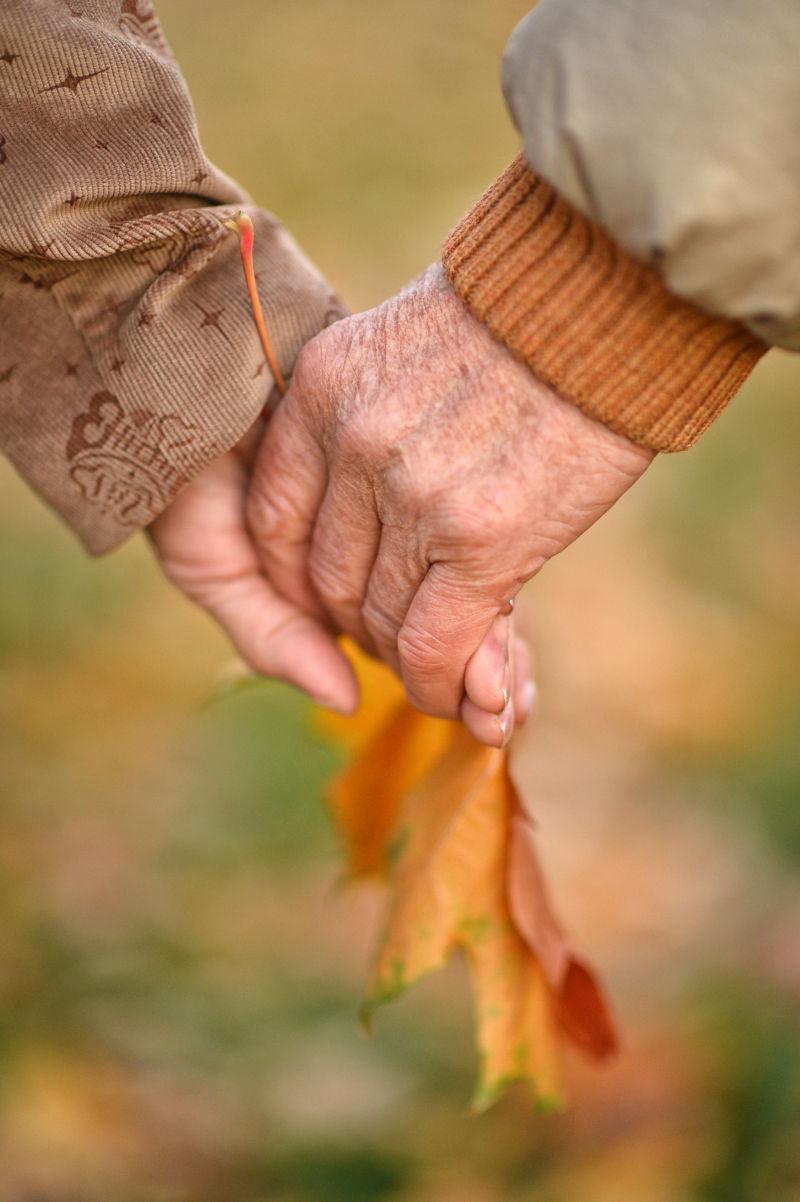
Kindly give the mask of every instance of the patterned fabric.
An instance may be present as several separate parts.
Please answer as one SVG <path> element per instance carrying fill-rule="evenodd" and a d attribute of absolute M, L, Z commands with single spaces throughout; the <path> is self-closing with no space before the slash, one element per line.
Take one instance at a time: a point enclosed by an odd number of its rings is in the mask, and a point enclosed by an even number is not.
<path fill-rule="evenodd" d="M 256 267 L 260 291 L 282 368 L 288 375 L 302 343 L 342 313 L 341 303 L 274 217 L 253 207 L 245 193 L 205 158 L 188 93 L 149 0 L 4 0 L 0 5 L 0 447 L 36 490 L 68 521 L 91 552 L 107 551 L 156 516 L 188 480 L 246 433 L 273 389 L 249 314 L 235 238 L 224 230 L 220 220 L 243 207 L 256 226 Z"/>

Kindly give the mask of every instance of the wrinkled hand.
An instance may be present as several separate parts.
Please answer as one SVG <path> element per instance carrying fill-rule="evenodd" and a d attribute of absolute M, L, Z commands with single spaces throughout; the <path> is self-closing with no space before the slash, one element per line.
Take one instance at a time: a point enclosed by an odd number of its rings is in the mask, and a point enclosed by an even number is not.
<path fill-rule="evenodd" d="M 486 715 L 508 714 L 508 670 L 498 650 L 507 634 L 500 615 L 507 600 L 552 557 L 594 523 L 645 470 L 654 455 L 595 422 L 533 377 L 465 308 L 437 265 L 376 310 L 342 320 L 319 335 L 301 351 L 288 395 L 270 422 L 255 462 L 246 512 L 265 576 L 293 608 L 347 632 L 400 672 L 409 700 L 424 712 L 453 718 L 461 713 L 474 733 L 489 743 Z"/>
<path fill-rule="evenodd" d="M 184 594 L 207 610 L 225 629 L 247 665 L 263 675 L 287 681 L 303 689 L 322 704 L 348 711 L 356 705 L 358 692 L 352 670 L 326 627 L 277 594 L 261 571 L 258 555 L 245 521 L 245 495 L 255 448 L 263 432 L 263 422 L 259 422 L 236 448 L 211 463 L 148 528 L 164 573 Z"/>

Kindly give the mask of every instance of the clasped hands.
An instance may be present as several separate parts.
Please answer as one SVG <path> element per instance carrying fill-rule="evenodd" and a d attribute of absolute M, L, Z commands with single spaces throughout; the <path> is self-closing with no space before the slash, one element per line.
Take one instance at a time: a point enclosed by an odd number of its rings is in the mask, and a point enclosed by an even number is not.
<path fill-rule="evenodd" d="M 508 603 L 543 564 L 595 522 L 645 470 L 654 454 L 592 420 L 538 380 L 470 313 L 436 264 L 385 304 L 332 325 L 303 347 L 288 392 L 266 427 L 255 428 L 239 446 L 210 465 L 149 528 L 164 571 L 181 590 L 212 613 L 254 671 L 295 684 L 323 704 L 349 713 L 359 701 L 355 677 L 335 639 L 344 632 L 397 671 L 410 702 L 428 714 L 462 719 L 479 741 L 501 747 L 530 710 L 534 694 L 526 645 L 514 635 Z"/>

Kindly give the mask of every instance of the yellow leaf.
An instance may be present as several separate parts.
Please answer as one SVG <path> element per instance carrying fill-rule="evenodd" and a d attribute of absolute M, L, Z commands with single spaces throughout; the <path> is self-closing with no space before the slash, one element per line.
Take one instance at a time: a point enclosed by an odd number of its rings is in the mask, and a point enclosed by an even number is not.
<path fill-rule="evenodd" d="M 507 752 L 481 746 L 460 725 L 424 717 L 402 702 L 402 690 L 389 672 L 358 654 L 355 659 L 365 698 L 346 741 L 361 749 L 329 789 L 333 813 L 346 842 L 351 875 L 390 874 L 389 914 L 364 1008 L 366 1020 L 377 1006 L 398 996 L 426 974 L 442 966 L 456 948 L 465 954 L 473 984 L 481 1069 L 473 1103 L 480 1111 L 496 1100 L 513 1081 L 529 1081 L 542 1108 L 562 1105 L 558 1047 L 563 1036 L 598 1058 L 616 1048 L 614 1026 L 599 985 L 589 967 L 576 956 L 552 910 L 536 854 L 532 823 L 524 810 L 509 771 Z M 348 720 L 325 716 L 325 729 L 335 731 Z"/>
<path fill-rule="evenodd" d="M 318 713 L 318 722 L 324 731 L 358 752 L 329 785 L 327 794 L 334 820 L 344 840 L 350 877 L 361 877 L 385 873 L 391 855 L 397 815 L 401 800 L 424 776 L 444 750 L 453 730 L 452 723 L 421 716 L 405 702 L 402 687 L 389 669 L 364 654 L 348 641 L 344 646 L 355 669 L 362 692 L 362 703 L 355 715 L 349 719 L 324 710 Z"/>
<path fill-rule="evenodd" d="M 429 972 L 443 965 L 456 947 L 464 950 L 473 977 L 481 1068 L 475 1103 L 480 1110 L 496 1099 L 511 1081 L 528 1080 L 545 1105 L 559 1105 L 561 1097 L 555 1017 L 549 988 L 537 960 L 512 924 L 506 896 L 507 841 L 511 799 L 506 784 L 503 752 L 479 746 L 464 730 L 453 724 L 449 749 L 422 783 L 407 799 L 401 813 L 402 848 L 392 872 L 393 895 L 388 923 L 374 972 L 367 1009 L 393 998 Z"/>
<path fill-rule="evenodd" d="M 341 639 L 341 646 L 351 662 L 360 686 L 362 698 L 358 711 L 353 716 L 344 716 L 329 710 L 317 710 L 315 716 L 316 724 L 323 733 L 341 743 L 348 749 L 357 750 L 369 742 L 383 726 L 388 718 L 405 704 L 404 691 L 395 674 L 381 662 L 365 654 L 350 639 Z"/>
<path fill-rule="evenodd" d="M 409 706 L 401 704 L 343 771 L 331 783 L 327 792 L 334 818 L 345 842 L 349 874 L 353 877 L 384 874 L 393 851 L 398 811 L 403 797 L 418 783 L 437 760 L 451 735 L 452 724 L 434 719 L 424 719 Z"/>
<path fill-rule="evenodd" d="M 473 1109 L 480 1113 L 495 1102 L 511 1084 L 526 1080 L 534 1091 L 540 1109 L 561 1109 L 564 1104 L 558 1046 L 559 1042 L 552 995 L 540 967 L 509 923 L 493 939 L 469 944 L 464 948 L 470 964 L 475 997 L 477 1036 L 480 1061 L 479 1078 L 473 1098 Z"/>
<path fill-rule="evenodd" d="M 577 955 L 554 913 L 545 885 L 535 846 L 533 822 L 524 810 L 509 773 L 510 816 L 508 880 L 508 899 L 514 925 L 540 963 L 554 995 L 557 1019 L 565 1034 L 572 1042 L 597 1059 L 603 1059 L 617 1050 L 618 1041 L 616 1030 L 601 986 L 590 966 Z"/>

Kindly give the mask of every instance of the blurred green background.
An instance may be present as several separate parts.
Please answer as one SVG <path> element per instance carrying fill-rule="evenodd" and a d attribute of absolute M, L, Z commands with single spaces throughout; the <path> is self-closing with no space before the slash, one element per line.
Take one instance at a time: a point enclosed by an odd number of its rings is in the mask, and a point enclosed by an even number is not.
<path fill-rule="evenodd" d="M 658 461 L 633 494 L 529 588 L 522 618 L 536 645 L 542 710 L 518 749 L 558 901 L 576 935 L 609 976 L 627 1047 L 608 1070 L 569 1062 L 573 1109 L 562 1117 L 535 1117 L 523 1092 L 478 1120 L 465 1115 L 474 1067 L 466 978 L 459 964 L 381 1016 L 372 1041 L 361 1038 L 354 1018 L 379 910 L 379 897 L 337 890 L 338 854 L 319 796 L 337 755 L 308 734 L 306 707 L 290 690 L 269 686 L 205 704 L 229 655 L 221 636 L 161 581 L 141 538 L 102 562 L 90 562 L 5 465 L 0 468 L 0 738 L 2 955 L 0 959 L 0 1198 L 5 1202 L 790 1202 L 800 1199 L 800 559 L 796 473 L 800 443 L 800 364 L 773 353 L 694 452 Z M 433 259 L 443 234 L 517 150 L 498 86 L 498 55 L 526 0 L 442 1 L 163 0 L 158 9 L 191 86 L 208 153 L 287 223 L 354 308 L 374 304 Z"/>

